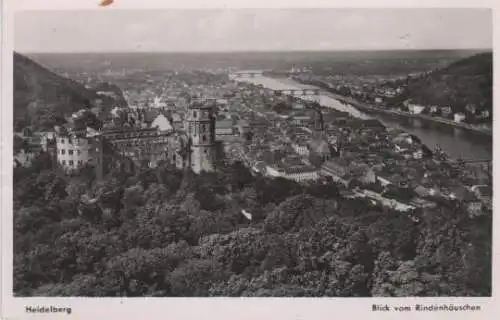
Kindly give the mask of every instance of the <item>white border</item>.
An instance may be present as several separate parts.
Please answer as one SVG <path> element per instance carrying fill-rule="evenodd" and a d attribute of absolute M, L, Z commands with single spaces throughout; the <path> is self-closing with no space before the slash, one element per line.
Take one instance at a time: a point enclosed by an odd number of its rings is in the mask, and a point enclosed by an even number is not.
<path fill-rule="evenodd" d="M 12 298 L 12 115 L 12 67 L 13 15 L 14 11 L 35 10 L 97 10 L 179 8 L 229 8 L 332 7 L 387 7 L 419 7 L 432 8 L 436 7 L 493 8 L 494 34 L 494 48 L 498 45 L 497 34 L 499 16 L 495 1 L 478 0 L 472 1 L 384 0 L 345 0 L 341 1 L 309 0 L 241 0 L 237 1 L 209 0 L 185 0 L 181 1 L 165 0 L 116 0 L 111 6 L 103 8 L 98 7 L 99 0 L 3 0 L 2 27 L 1 83 L 2 89 L 0 115 L 0 182 L 1 190 L 0 197 L 2 229 L 2 310 L 0 319 L 23 319 L 32 317 L 24 312 L 24 305 L 48 304 L 72 307 L 72 316 L 79 319 L 97 319 L 106 317 L 110 319 L 207 319 L 211 318 L 222 319 L 308 319 L 321 320 L 362 318 L 363 317 L 387 319 L 403 317 L 410 319 L 424 317 L 431 319 L 491 319 L 500 318 L 500 302 L 496 296 L 499 280 L 494 271 L 493 278 L 493 298 L 487 298 L 344 298 L 298 299 L 257 298 L 248 299 L 240 298 L 231 299 L 227 298 L 130 298 L 126 299 L 114 298 Z M 397 305 L 422 303 L 433 304 L 448 303 L 478 305 L 482 307 L 482 312 L 453 312 L 391 313 L 371 312 L 371 305 L 375 303 Z M 499 237 L 495 230 L 494 235 L 494 267 L 498 264 L 500 253 L 497 246 Z M 498 182 L 499 174 L 494 170 L 494 191 Z M 494 130 L 498 131 L 497 119 L 498 115 L 494 111 Z M 36 316 L 51 319 L 59 318 L 54 314 Z M 495 67 L 494 84 L 499 83 L 498 74 Z M 494 213 L 494 231 L 498 225 L 498 218 Z M 500 159 L 497 148 L 494 148 L 494 159 Z M 494 208 L 498 207 L 499 197 L 494 197 Z M 494 102 L 498 101 L 499 93 L 494 91 Z M 498 58 L 495 50 L 494 61 Z"/>

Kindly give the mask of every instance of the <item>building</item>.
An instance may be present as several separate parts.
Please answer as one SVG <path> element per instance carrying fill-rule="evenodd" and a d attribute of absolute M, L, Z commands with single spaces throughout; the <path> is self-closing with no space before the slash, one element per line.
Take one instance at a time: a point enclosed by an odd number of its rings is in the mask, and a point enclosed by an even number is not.
<path fill-rule="evenodd" d="M 339 182 L 347 186 L 351 178 L 350 171 L 347 164 L 341 162 L 336 160 L 331 160 L 324 163 L 321 167 L 321 174 L 326 176 L 330 176 L 334 181 Z"/>
<path fill-rule="evenodd" d="M 424 209 L 431 209 L 436 207 L 437 205 L 436 203 L 431 201 L 425 200 L 421 198 L 415 198 L 411 200 L 409 204 L 417 208 Z"/>
<path fill-rule="evenodd" d="M 151 127 L 155 128 L 159 128 L 157 129 L 162 132 L 167 132 L 172 131 L 174 130 L 173 125 L 172 125 L 170 120 L 162 113 L 161 113 L 151 122 Z"/>
<path fill-rule="evenodd" d="M 267 175 L 275 178 L 280 177 L 291 180 L 301 183 L 318 180 L 320 177 L 319 170 L 307 165 L 295 166 L 287 166 L 283 164 L 275 164 L 266 166 L 266 173 Z"/>
<path fill-rule="evenodd" d="M 454 116 L 454 121 L 458 123 L 459 123 L 463 122 L 466 118 L 466 115 L 463 113 L 455 113 Z"/>
<path fill-rule="evenodd" d="M 298 155 L 306 157 L 309 156 L 309 149 L 307 145 L 303 143 L 294 143 L 293 142 L 292 147 Z"/>
<path fill-rule="evenodd" d="M 217 120 L 215 126 L 215 132 L 217 136 L 222 136 L 233 135 L 234 133 L 234 123 L 232 119 L 220 119 L 222 120 Z"/>
<path fill-rule="evenodd" d="M 305 105 L 303 103 L 299 103 L 295 102 L 292 105 L 292 109 L 297 110 L 302 110 L 306 109 Z"/>
<path fill-rule="evenodd" d="M 213 171 L 216 159 L 216 146 L 215 142 L 216 138 L 215 129 L 215 99 L 194 100 L 189 106 L 186 118 L 186 133 L 188 138 L 190 150 L 189 151 L 189 163 L 191 168 L 195 173 L 199 173 L 202 171 Z"/>
<path fill-rule="evenodd" d="M 184 126 L 184 120 L 182 114 L 178 112 L 173 112 L 171 115 L 172 120 L 171 120 L 175 130 L 182 130 Z"/>
<path fill-rule="evenodd" d="M 441 107 L 441 112 L 442 116 L 446 117 L 450 115 L 452 112 L 452 108 L 449 106 L 443 106 L 445 107 Z"/>
<path fill-rule="evenodd" d="M 482 110 L 479 115 L 478 118 L 483 119 L 489 118 L 490 117 L 490 113 L 489 110 Z"/>
<path fill-rule="evenodd" d="M 170 131 L 161 131 L 156 128 L 137 128 L 124 127 L 101 131 L 101 136 L 112 145 L 117 155 L 122 159 L 128 159 L 132 161 L 135 166 L 140 166 L 156 167 L 159 161 L 165 161 L 174 162 L 176 158 L 172 148 L 174 137 Z"/>
<path fill-rule="evenodd" d="M 118 130 L 105 132 L 103 136 L 115 146 L 121 156 L 132 160 L 135 165 L 142 166 L 156 167 L 160 161 L 165 161 L 173 164 L 179 169 L 185 169 L 189 168 L 196 173 L 203 171 L 213 171 L 216 153 L 215 134 L 214 101 L 208 104 L 206 100 L 194 100 L 189 106 L 183 126 L 179 124 L 180 116 L 173 112 L 171 119 L 159 114 L 153 122 L 158 121 L 160 125 L 147 128 L 122 128 Z M 171 125 L 173 121 L 174 126 L 170 126 L 165 122 L 166 118 Z M 163 128 L 168 130 L 160 130 Z"/>
<path fill-rule="evenodd" d="M 408 151 L 408 147 L 407 147 L 403 144 L 395 144 L 394 147 L 394 151 L 399 153 L 403 153 L 407 151 Z"/>
<path fill-rule="evenodd" d="M 95 141 L 93 138 L 87 137 L 86 132 L 73 127 L 71 128 L 58 127 L 56 130 L 56 156 L 57 162 L 65 171 L 72 171 L 77 170 L 88 164 L 95 164 L 96 154 L 99 150 L 96 147 Z"/>
<path fill-rule="evenodd" d="M 419 114 L 423 112 L 424 109 L 425 111 L 425 106 L 420 105 L 416 104 L 409 104 L 408 107 L 410 113 L 415 114 Z"/>
<path fill-rule="evenodd" d="M 142 113 L 132 114 L 138 117 L 133 121 L 126 121 L 121 124 L 107 125 L 97 131 L 85 126 L 74 126 L 56 128 L 56 146 L 57 162 L 68 171 L 79 169 L 86 164 L 91 164 L 96 168 L 97 176 L 101 178 L 106 166 L 103 162 L 104 144 L 108 145 L 106 154 L 127 170 L 133 170 L 133 167 L 155 167 L 162 161 L 173 164 L 179 169 L 192 169 L 195 173 L 214 170 L 217 148 L 215 141 L 215 123 L 213 101 L 209 100 L 196 100 L 190 104 L 184 125 L 178 129 L 172 125 L 172 120 L 160 111 L 152 121 L 150 126 L 146 124 L 146 117 Z M 126 112 L 117 113 L 114 118 L 128 119 L 130 115 L 124 116 Z"/>
<path fill-rule="evenodd" d="M 465 207 L 470 218 L 476 217 L 484 214 L 483 207 L 483 203 L 479 199 L 472 195 L 472 194 L 468 193 L 463 199 L 462 202 Z"/>
<path fill-rule="evenodd" d="M 243 135 L 249 132 L 250 132 L 251 127 L 250 126 L 249 121 L 241 119 L 239 120 L 237 120 L 236 125 L 237 130 L 240 135 Z"/>
<path fill-rule="evenodd" d="M 319 161 L 321 164 L 331 159 L 334 153 L 334 149 L 329 143 L 327 137 L 323 136 L 319 136 L 314 139 L 310 141 L 308 146 L 310 153 L 317 157 Z"/>
<path fill-rule="evenodd" d="M 26 148 L 23 148 L 18 152 L 14 155 L 14 167 L 27 167 L 31 166 L 32 162 L 36 157 L 39 153 L 37 150 L 30 149 Z"/>
<path fill-rule="evenodd" d="M 422 159 L 424 155 L 423 150 L 419 148 L 420 149 L 418 149 L 414 151 L 413 150 L 412 156 L 413 154 L 413 159 Z"/>
<path fill-rule="evenodd" d="M 361 183 L 366 184 L 373 184 L 377 181 L 375 172 L 370 168 L 367 166 L 366 166 L 355 176 Z"/>
<path fill-rule="evenodd" d="M 438 112 L 438 106 L 434 105 L 431 105 L 429 108 L 429 112 L 432 114 L 434 114 Z"/>
<path fill-rule="evenodd" d="M 484 185 L 476 185 L 471 188 L 471 191 L 474 192 L 475 196 L 485 204 L 487 205 L 491 205 L 492 203 L 492 189 L 490 186 Z"/>

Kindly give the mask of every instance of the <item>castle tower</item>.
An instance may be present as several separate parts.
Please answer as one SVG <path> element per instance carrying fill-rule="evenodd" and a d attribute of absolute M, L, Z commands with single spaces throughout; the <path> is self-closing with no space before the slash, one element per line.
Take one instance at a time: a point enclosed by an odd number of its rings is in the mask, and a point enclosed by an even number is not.
<path fill-rule="evenodd" d="M 192 170 L 196 173 L 203 171 L 209 172 L 214 170 L 214 166 L 216 158 L 215 131 L 215 99 L 196 99 L 191 101 L 188 107 L 185 124 L 190 146 L 190 151 L 189 164 Z"/>

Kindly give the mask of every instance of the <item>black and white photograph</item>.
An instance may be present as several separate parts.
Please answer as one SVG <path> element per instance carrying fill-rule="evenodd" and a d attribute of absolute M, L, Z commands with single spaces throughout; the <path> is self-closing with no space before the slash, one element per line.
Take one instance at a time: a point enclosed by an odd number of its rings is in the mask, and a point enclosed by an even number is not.
<path fill-rule="evenodd" d="M 112 1 L 95 2 L 95 10 L 19 10 L 13 16 L 12 89 L 12 173 L 12 293 L 14 297 L 82 297 L 97 298 L 162 297 L 386 298 L 395 297 L 491 297 L 493 264 L 493 10 L 486 8 L 249 8 L 117 9 Z"/>

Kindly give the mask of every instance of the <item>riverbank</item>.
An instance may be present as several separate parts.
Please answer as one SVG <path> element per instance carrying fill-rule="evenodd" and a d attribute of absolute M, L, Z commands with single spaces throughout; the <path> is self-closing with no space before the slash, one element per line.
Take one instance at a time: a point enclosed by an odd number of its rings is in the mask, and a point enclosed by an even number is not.
<path fill-rule="evenodd" d="M 459 123 L 452 120 L 432 116 L 424 114 L 414 114 L 407 112 L 389 109 L 385 109 L 372 106 L 366 103 L 361 102 L 349 97 L 343 96 L 336 93 L 332 92 L 326 88 L 302 81 L 294 78 L 294 81 L 305 85 L 312 86 L 316 87 L 336 99 L 344 103 L 349 104 L 363 111 L 406 117 L 411 118 L 417 118 L 434 122 L 464 129 L 483 134 L 487 135 L 491 137 L 493 132 L 492 133 L 492 129 L 482 127 L 478 127 L 470 124 L 464 123 Z M 277 76 L 276 79 L 280 79 Z"/>
<path fill-rule="evenodd" d="M 429 120 L 416 117 L 412 117 L 402 114 L 384 112 L 380 112 L 379 109 L 371 110 L 354 106 L 362 104 L 347 97 L 343 97 L 330 92 L 317 86 L 303 84 L 288 78 L 278 77 L 261 76 L 252 78 L 237 79 L 237 81 L 250 83 L 271 90 L 282 90 L 319 89 L 321 93 L 317 96 L 301 96 L 300 99 L 317 102 L 323 107 L 345 112 L 357 118 L 364 119 L 379 119 L 386 127 L 395 128 L 399 128 L 419 138 L 425 146 L 432 150 L 439 146 L 451 159 L 462 159 L 466 160 L 483 159 L 491 159 L 493 146 L 491 134 L 478 133 L 474 130 L 469 130 L 453 125 L 444 125 L 434 119 Z"/>
<path fill-rule="evenodd" d="M 381 113 L 390 115 L 421 119 L 435 122 L 472 131 L 490 136 L 492 136 L 492 130 L 488 128 L 478 127 L 465 123 L 458 123 L 452 120 L 432 116 L 424 114 L 414 114 L 407 112 L 395 110 L 378 108 L 365 105 L 359 102 L 355 104 L 348 102 L 350 104 L 366 112 Z M 347 102 L 341 97 L 337 97 L 340 101 Z"/>

